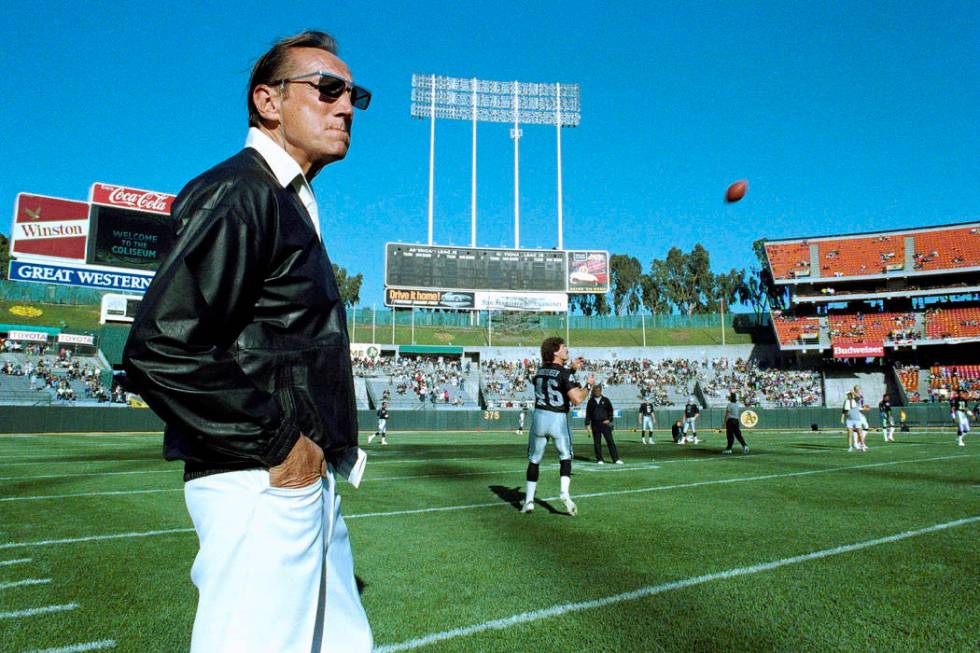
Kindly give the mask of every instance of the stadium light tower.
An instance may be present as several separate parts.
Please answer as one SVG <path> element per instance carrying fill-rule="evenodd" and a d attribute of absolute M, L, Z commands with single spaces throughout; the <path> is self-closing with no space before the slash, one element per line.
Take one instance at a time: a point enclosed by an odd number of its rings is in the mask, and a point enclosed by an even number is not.
<path fill-rule="evenodd" d="M 456 78 L 434 75 L 414 74 L 412 78 L 412 95 L 411 116 L 430 119 L 429 195 L 428 202 L 428 244 L 433 245 L 433 233 L 435 122 L 436 118 L 472 121 L 471 230 L 471 246 L 476 247 L 477 122 L 512 123 L 511 136 L 514 140 L 514 209 L 515 249 L 519 248 L 520 235 L 519 180 L 519 140 L 522 135 L 521 124 L 556 125 L 557 149 L 557 232 L 558 248 L 563 250 L 563 226 L 561 148 L 561 127 L 576 127 L 580 121 L 579 84 L 553 84 L 491 81 L 472 78 Z"/>

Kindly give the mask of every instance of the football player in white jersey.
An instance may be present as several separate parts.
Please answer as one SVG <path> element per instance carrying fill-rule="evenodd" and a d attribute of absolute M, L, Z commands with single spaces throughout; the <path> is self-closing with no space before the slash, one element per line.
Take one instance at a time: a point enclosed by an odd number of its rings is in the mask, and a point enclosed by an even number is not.
<path fill-rule="evenodd" d="M 959 446 L 965 446 L 964 437 L 970 430 L 970 426 L 968 406 L 968 402 L 959 391 L 954 391 L 951 403 L 951 416 L 953 420 L 957 425 L 957 442 Z"/>
<path fill-rule="evenodd" d="M 841 423 L 847 426 L 849 445 L 848 452 L 858 449 L 860 451 L 867 451 L 865 439 L 866 435 L 863 424 L 863 416 L 861 412 L 861 403 L 859 399 L 855 398 L 853 391 L 849 391 L 842 407 Z"/>

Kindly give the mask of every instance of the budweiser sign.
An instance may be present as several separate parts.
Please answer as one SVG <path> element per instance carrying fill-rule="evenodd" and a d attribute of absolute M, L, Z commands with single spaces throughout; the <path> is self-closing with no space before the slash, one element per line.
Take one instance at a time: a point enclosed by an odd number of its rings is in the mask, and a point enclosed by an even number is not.
<path fill-rule="evenodd" d="M 835 345 L 833 348 L 833 354 L 834 358 L 859 358 L 884 357 L 884 348 L 883 343 L 856 343 L 847 345 Z"/>
<path fill-rule="evenodd" d="M 72 259 L 81 261 L 85 259 L 89 222 L 88 203 L 23 193 L 17 195 L 12 233 L 11 253 L 15 257 L 52 257 L 60 259 Z"/>
<path fill-rule="evenodd" d="M 115 185 L 100 183 L 94 183 L 90 195 L 92 204 L 96 204 L 120 207 L 140 211 L 169 215 L 175 196 L 166 193 L 134 189 Z"/>

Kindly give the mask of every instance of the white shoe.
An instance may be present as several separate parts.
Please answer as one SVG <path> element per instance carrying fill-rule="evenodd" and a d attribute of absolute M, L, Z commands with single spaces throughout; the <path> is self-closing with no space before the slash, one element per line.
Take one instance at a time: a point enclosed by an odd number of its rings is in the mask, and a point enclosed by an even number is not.
<path fill-rule="evenodd" d="M 642 438 L 641 441 L 644 446 L 645 444 L 646 446 L 647 442 L 645 438 Z"/>
<path fill-rule="evenodd" d="M 749 448 L 748 446 L 744 446 L 742 449 L 742 453 L 744 454 L 748 454 L 749 452 Z"/>
<path fill-rule="evenodd" d="M 604 462 L 603 460 L 597 460 L 596 463 L 597 465 L 601 465 L 605 463 Z"/>
<path fill-rule="evenodd" d="M 381 444 L 386 446 L 388 444 L 386 440 L 383 438 L 382 437 Z"/>
<path fill-rule="evenodd" d="M 852 452 L 854 451 L 854 447 L 849 445 L 848 452 Z"/>
<path fill-rule="evenodd" d="M 694 445 L 695 444 L 701 443 L 700 442 L 699 438 L 695 437 L 693 441 Z"/>
<path fill-rule="evenodd" d="M 625 463 L 620 459 L 619 459 L 615 461 L 615 464 L 619 465 L 623 465 Z"/>
<path fill-rule="evenodd" d="M 568 494 L 565 495 L 561 495 L 560 498 L 567 512 L 572 516 L 577 516 L 577 507 Z"/>
<path fill-rule="evenodd" d="M 868 447 L 864 444 L 861 445 L 861 450 L 862 452 L 866 452 L 868 451 Z"/>
<path fill-rule="evenodd" d="M 958 446 L 964 447 L 965 445 L 963 438 L 959 438 L 958 441 Z"/>
<path fill-rule="evenodd" d="M 525 501 L 522 505 L 520 512 L 523 513 L 531 513 L 534 509 L 534 505 L 533 501 Z"/>
<path fill-rule="evenodd" d="M 376 434 L 372 434 L 368 436 L 368 441 L 367 439 L 368 444 L 370 444 L 376 436 Z"/>

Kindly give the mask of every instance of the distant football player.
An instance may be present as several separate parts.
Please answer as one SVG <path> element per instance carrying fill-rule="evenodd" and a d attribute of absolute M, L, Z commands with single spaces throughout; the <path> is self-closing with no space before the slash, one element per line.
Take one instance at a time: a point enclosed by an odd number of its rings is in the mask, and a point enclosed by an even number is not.
<path fill-rule="evenodd" d="M 649 433 L 649 444 L 653 445 L 653 431 L 656 425 L 656 418 L 652 404 L 649 400 L 645 400 L 640 404 L 638 418 L 641 425 L 641 440 L 643 444 L 647 444 L 647 433 Z"/>
<path fill-rule="evenodd" d="M 378 419 L 376 432 L 368 437 L 368 443 L 372 442 L 374 438 L 380 436 L 381 440 L 381 445 L 387 445 L 386 437 L 387 423 L 389 416 L 387 409 L 387 402 L 383 401 L 381 407 L 377 412 L 377 419 Z"/>
<path fill-rule="evenodd" d="M 585 389 L 572 378 L 572 370 L 564 366 L 570 354 L 562 338 L 550 337 L 542 341 L 541 350 L 542 364 L 534 378 L 535 403 L 529 433 L 528 456 L 529 463 L 526 472 L 526 496 L 520 512 L 529 513 L 534 510 L 534 499 L 539 473 L 539 468 L 548 440 L 552 440 L 559 455 L 560 471 L 560 499 L 568 513 L 573 516 L 577 514 L 577 508 L 569 495 L 572 457 L 571 433 L 568 423 L 568 414 L 571 405 L 578 405 L 588 396 L 595 381 L 594 375 L 589 375 Z M 583 358 L 577 358 L 573 364 L 574 370 L 579 370 L 584 364 Z"/>
<path fill-rule="evenodd" d="M 951 417 L 957 425 L 958 446 L 965 446 L 964 437 L 970 430 L 970 425 L 968 407 L 968 403 L 960 391 L 954 391 L 951 403 Z"/>
<path fill-rule="evenodd" d="M 869 429 L 869 425 L 867 417 L 864 413 L 868 411 L 870 407 L 866 405 L 860 385 L 855 385 L 853 388 L 853 398 L 859 402 L 861 411 L 860 415 L 863 431 L 866 433 Z"/>
<path fill-rule="evenodd" d="M 682 444 L 683 438 L 684 438 L 683 431 L 683 421 L 678 419 L 671 427 L 672 438 L 675 444 Z"/>
<path fill-rule="evenodd" d="M 849 446 L 848 451 L 850 452 L 856 449 L 860 451 L 867 451 L 865 439 L 866 435 L 863 425 L 863 416 L 861 410 L 862 405 L 859 399 L 855 398 L 853 391 L 849 391 L 842 406 L 841 423 L 846 426 L 848 434 Z"/>
<path fill-rule="evenodd" d="M 684 423 L 683 432 L 685 436 L 680 442 L 681 444 L 687 442 L 700 443 L 697 434 L 697 420 L 700 414 L 700 408 L 694 396 L 690 396 L 689 400 L 684 409 Z"/>
<path fill-rule="evenodd" d="M 885 393 L 879 403 L 879 413 L 881 421 L 883 436 L 885 442 L 893 442 L 894 438 L 895 424 L 890 403 L 889 393 Z"/>
<path fill-rule="evenodd" d="M 527 405 L 522 403 L 521 408 L 518 415 L 518 427 L 517 432 L 519 435 L 523 435 L 525 427 L 526 418 L 527 412 Z"/>

